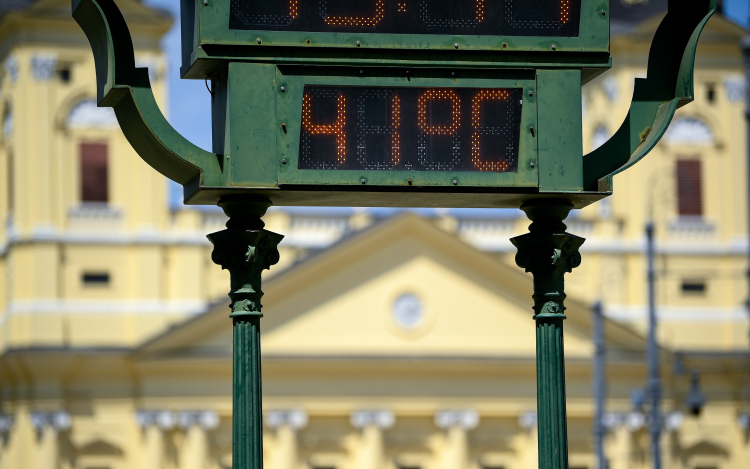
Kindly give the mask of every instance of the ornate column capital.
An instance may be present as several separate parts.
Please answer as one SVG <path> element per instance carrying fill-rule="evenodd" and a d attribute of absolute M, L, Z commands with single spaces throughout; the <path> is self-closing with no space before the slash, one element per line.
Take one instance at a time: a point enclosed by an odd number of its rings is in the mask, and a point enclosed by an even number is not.
<path fill-rule="evenodd" d="M 308 424 L 308 415 L 306 411 L 299 409 L 288 409 L 286 410 L 272 410 L 267 412 L 265 416 L 265 424 L 274 429 L 285 426 L 295 431 L 302 429 Z"/>
<path fill-rule="evenodd" d="M 573 207 L 569 202 L 557 202 L 533 201 L 521 207 L 532 221 L 528 233 L 511 239 L 511 241 L 518 250 L 515 259 L 518 266 L 533 274 L 534 278 L 534 305 L 535 317 L 564 318 L 564 274 L 570 272 L 581 264 L 580 246 L 584 243 L 585 239 L 565 232 L 566 226 L 562 221 Z"/>
<path fill-rule="evenodd" d="M 746 431 L 750 431 L 750 413 L 743 413 L 738 416 L 738 422 L 741 428 L 742 428 Z"/>
<path fill-rule="evenodd" d="M 201 410 L 197 411 L 182 411 L 177 414 L 177 420 L 179 427 L 187 431 L 190 427 L 195 426 L 208 431 L 216 429 L 219 424 L 219 418 L 218 413 L 212 410 Z"/>
<path fill-rule="evenodd" d="M 263 294 L 261 288 L 261 273 L 281 260 L 277 247 L 284 236 L 263 229 L 264 224 L 260 218 L 270 205 L 270 201 L 264 199 L 257 201 L 228 201 L 219 204 L 230 218 L 226 225 L 228 229 L 207 235 L 213 246 L 212 261 L 230 272 L 231 290 L 229 294 L 231 301 L 232 317 L 244 315 L 260 315 L 261 306 L 260 301 Z"/>
<path fill-rule="evenodd" d="M 71 427 L 71 416 L 65 411 L 56 411 L 54 412 L 31 412 L 30 417 L 32 425 L 38 433 L 42 433 L 45 429 L 50 428 L 56 432 L 69 430 Z"/>
<path fill-rule="evenodd" d="M 138 410 L 136 413 L 136 419 L 140 427 L 145 430 L 152 425 L 162 431 L 168 431 L 174 429 L 177 423 L 177 418 L 174 412 L 167 410 Z"/>
<path fill-rule="evenodd" d="M 453 427 L 458 427 L 466 431 L 472 430 L 477 427 L 480 420 L 478 412 L 471 410 L 443 410 L 436 413 L 435 418 L 435 424 L 440 428 L 447 430 Z"/>
<path fill-rule="evenodd" d="M 10 434 L 14 426 L 15 422 L 15 416 L 10 414 L 0 413 L 0 439 L 4 438 Z"/>
<path fill-rule="evenodd" d="M 527 431 L 532 429 L 538 425 L 538 415 L 536 411 L 527 411 L 520 414 L 518 420 L 519 426 Z"/>
<path fill-rule="evenodd" d="M 391 428 L 395 423 L 395 416 L 393 412 L 389 410 L 356 410 L 350 416 L 350 422 L 355 428 L 362 429 L 371 426 L 377 427 L 381 430 Z"/>

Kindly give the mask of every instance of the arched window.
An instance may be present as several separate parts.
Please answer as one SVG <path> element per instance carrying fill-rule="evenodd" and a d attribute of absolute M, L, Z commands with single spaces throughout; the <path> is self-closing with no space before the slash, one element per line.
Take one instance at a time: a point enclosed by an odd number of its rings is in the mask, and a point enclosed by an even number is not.
<path fill-rule="evenodd" d="M 681 118 L 675 120 L 670 126 L 665 136 L 665 141 L 670 144 L 675 145 L 702 146 L 712 146 L 715 142 L 714 137 L 709 127 L 702 121 L 696 118 Z"/>
<path fill-rule="evenodd" d="M 68 116 L 67 123 L 69 128 L 109 128 L 118 126 L 117 120 L 114 111 L 108 107 L 98 107 L 95 100 L 91 99 L 81 101 L 73 107 Z"/>

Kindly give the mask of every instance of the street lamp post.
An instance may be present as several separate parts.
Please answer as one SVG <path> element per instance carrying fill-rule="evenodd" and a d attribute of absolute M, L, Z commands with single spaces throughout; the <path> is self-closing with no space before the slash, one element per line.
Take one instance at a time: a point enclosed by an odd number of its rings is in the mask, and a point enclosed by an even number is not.
<path fill-rule="evenodd" d="M 659 371 L 659 361 L 656 334 L 657 323 L 655 301 L 655 273 L 654 224 L 650 220 L 646 226 L 647 254 L 648 305 L 647 365 L 648 375 L 646 387 L 648 400 L 650 404 L 649 417 L 649 432 L 651 439 L 651 453 L 654 469 L 661 469 L 660 439 L 662 422 L 660 409 L 661 397 L 661 383 Z"/>

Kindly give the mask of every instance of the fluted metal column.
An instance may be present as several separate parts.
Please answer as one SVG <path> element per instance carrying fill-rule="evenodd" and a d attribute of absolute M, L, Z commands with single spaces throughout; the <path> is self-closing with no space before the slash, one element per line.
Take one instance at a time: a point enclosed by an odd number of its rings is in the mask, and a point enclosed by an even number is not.
<path fill-rule="evenodd" d="M 280 261 L 277 247 L 283 236 L 263 229 L 264 224 L 261 218 L 272 203 L 264 198 L 236 198 L 223 200 L 219 204 L 229 218 L 226 230 L 210 234 L 208 238 L 213 244 L 212 260 L 230 272 L 231 282 L 230 296 L 233 325 L 233 469 L 259 469 L 263 467 L 262 431 L 263 427 L 261 393 L 260 329 L 261 309 L 261 272 Z"/>
<path fill-rule="evenodd" d="M 536 323 L 537 365 L 537 396 L 539 469 L 568 469 L 568 447 L 563 327 L 564 313 L 564 274 L 581 264 L 579 249 L 585 240 L 565 232 L 566 227 L 563 221 L 573 207 L 568 201 L 537 200 L 525 203 L 521 208 L 533 222 L 529 227 L 530 233 L 511 239 L 512 243 L 518 248 L 516 263 L 534 276 L 534 318 Z"/>

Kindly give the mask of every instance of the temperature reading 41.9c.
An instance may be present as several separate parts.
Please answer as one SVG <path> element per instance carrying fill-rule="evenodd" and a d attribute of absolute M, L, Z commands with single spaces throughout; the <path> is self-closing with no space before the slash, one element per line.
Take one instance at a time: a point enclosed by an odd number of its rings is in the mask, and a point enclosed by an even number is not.
<path fill-rule="evenodd" d="M 516 172 L 518 167 L 522 88 L 417 88 L 306 86 L 303 94 L 298 168 L 324 170 L 391 170 L 424 171 Z"/>
<path fill-rule="evenodd" d="M 579 31 L 581 0 L 470 0 L 464 1 L 442 0 L 231 0 L 229 29 L 325 32 L 344 32 L 406 34 L 429 34 L 515 36 L 545 36 L 578 37 Z"/>

